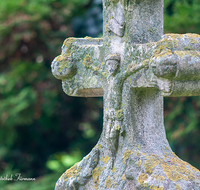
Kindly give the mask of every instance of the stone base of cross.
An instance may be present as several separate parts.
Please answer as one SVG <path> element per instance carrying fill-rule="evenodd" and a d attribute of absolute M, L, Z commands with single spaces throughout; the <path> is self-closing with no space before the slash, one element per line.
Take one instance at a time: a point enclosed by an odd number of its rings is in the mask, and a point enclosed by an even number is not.
<path fill-rule="evenodd" d="M 172 151 L 166 138 L 163 117 L 163 96 L 171 97 L 178 96 L 195 96 L 200 95 L 200 36 L 196 34 L 170 34 L 162 35 L 163 21 L 163 0 L 136 0 L 132 1 L 124 0 L 103 0 L 104 12 L 104 38 L 93 39 L 88 37 L 80 39 L 70 38 L 66 39 L 62 47 L 62 54 L 54 59 L 52 63 L 52 71 L 55 77 L 62 80 L 63 91 L 70 96 L 87 97 L 104 97 L 104 121 L 102 134 L 97 144 L 89 154 L 62 175 L 56 184 L 56 190 L 94 190 L 112 189 L 143 190 L 147 189 L 156 190 L 196 190 L 200 189 L 200 171 L 178 158 Z"/>

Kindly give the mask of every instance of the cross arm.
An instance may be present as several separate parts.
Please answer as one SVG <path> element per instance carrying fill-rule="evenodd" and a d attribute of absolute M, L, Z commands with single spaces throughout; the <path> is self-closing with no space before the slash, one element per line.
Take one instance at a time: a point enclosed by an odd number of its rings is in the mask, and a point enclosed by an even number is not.
<path fill-rule="evenodd" d="M 137 72 L 142 69 L 150 67 L 149 66 L 149 62 L 146 60 L 145 59 L 142 63 L 138 64 L 133 62 L 130 64 L 129 64 L 127 68 L 124 72 L 120 73 L 120 77 L 121 77 L 125 80 L 127 78 L 131 75 Z"/>
<path fill-rule="evenodd" d="M 62 84 L 64 92 L 69 95 L 74 96 L 84 96 L 88 97 L 101 96 L 103 95 L 103 89 L 102 91 L 103 82 L 102 78 L 95 72 L 95 67 L 97 71 L 103 65 L 104 55 L 103 42 L 102 38 L 97 38 L 95 39 L 87 37 L 85 38 L 69 38 L 64 41 L 62 48 L 62 54 L 57 57 L 53 60 L 51 67 L 53 75 L 57 78 L 62 80 Z M 92 66 L 93 70 L 88 69 L 88 63 Z"/>
<path fill-rule="evenodd" d="M 167 34 L 158 42 L 153 55 L 151 59 L 151 65 L 153 72 L 157 77 L 157 84 L 164 96 L 191 96 L 200 95 L 200 35 L 194 34 L 186 34 L 182 35 L 174 34 Z"/>

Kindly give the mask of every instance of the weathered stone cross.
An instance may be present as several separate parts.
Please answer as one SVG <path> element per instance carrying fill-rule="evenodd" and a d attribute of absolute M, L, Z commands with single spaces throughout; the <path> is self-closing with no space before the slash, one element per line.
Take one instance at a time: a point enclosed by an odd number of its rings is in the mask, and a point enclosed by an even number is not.
<path fill-rule="evenodd" d="M 200 36 L 196 34 L 186 34 L 182 35 L 174 34 L 168 34 L 163 36 L 163 0 L 103 0 L 104 18 L 103 28 L 103 39 L 99 38 L 95 39 L 89 38 L 80 39 L 70 38 L 66 39 L 62 47 L 62 54 L 56 58 L 52 63 L 52 71 L 55 77 L 62 80 L 63 89 L 65 93 L 72 96 L 87 97 L 94 97 L 103 96 L 104 102 L 104 116 L 103 131 L 98 143 L 93 149 L 88 156 L 68 170 L 61 176 L 56 185 L 56 190 L 81 190 L 85 189 L 90 190 L 116 189 L 139 190 L 146 189 L 156 190 L 183 189 L 185 190 L 200 189 L 200 174 L 198 170 L 180 159 L 173 153 L 166 138 L 163 119 L 163 96 L 185 96 L 200 95 Z"/>

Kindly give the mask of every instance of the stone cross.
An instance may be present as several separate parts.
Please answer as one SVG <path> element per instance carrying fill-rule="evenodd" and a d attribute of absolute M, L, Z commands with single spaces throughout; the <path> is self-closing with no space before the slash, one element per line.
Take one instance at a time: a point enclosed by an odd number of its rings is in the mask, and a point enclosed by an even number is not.
<path fill-rule="evenodd" d="M 56 184 L 56 190 L 94 190 L 113 189 L 142 190 L 146 189 L 157 190 L 185 190 L 200 189 L 200 171 L 178 158 L 172 151 L 166 138 L 163 119 L 163 96 L 171 97 L 178 96 L 189 96 L 200 95 L 200 36 L 196 34 L 169 34 L 163 35 L 163 0 L 103 0 L 103 38 L 69 38 L 64 41 L 61 55 L 55 58 L 52 64 L 52 72 L 56 78 L 61 79 L 64 92 L 70 96 L 87 97 L 103 97 L 104 103 L 104 118 L 102 134 L 97 144 L 89 154 L 62 175 Z"/>

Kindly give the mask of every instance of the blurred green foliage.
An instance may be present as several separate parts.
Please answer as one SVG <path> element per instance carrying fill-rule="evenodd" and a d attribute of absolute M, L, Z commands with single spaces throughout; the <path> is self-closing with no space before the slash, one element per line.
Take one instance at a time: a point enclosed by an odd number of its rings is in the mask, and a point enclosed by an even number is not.
<path fill-rule="evenodd" d="M 52 76 L 50 69 L 50 64 L 54 57 L 60 54 L 60 48 L 65 38 L 72 36 L 82 36 L 86 35 L 95 36 L 99 35 L 100 29 L 96 30 L 94 29 L 101 24 L 102 13 L 99 9 L 99 0 L 36 0 L 32 1 L 28 0 L 1 0 L 0 3 L 0 176 L 10 175 L 19 172 L 25 177 L 37 177 L 36 182 L 12 182 L 0 181 L 0 185 L 1 189 L 10 190 L 34 190 L 38 189 L 43 190 L 53 189 L 56 181 L 62 172 L 79 160 L 90 151 L 97 141 L 101 132 L 102 124 L 102 98 L 75 98 L 65 95 L 61 88 L 61 83 Z M 165 124 L 167 136 L 174 151 L 182 158 L 200 169 L 200 142 L 199 138 L 200 132 L 200 97 L 180 98 L 165 98 Z M 198 0 L 165 0 L 165 32 L 185 33 L 190 32 L 200 33 L 200 5 Z M 84 19 L 86 24 L 83 24 Z"/>

